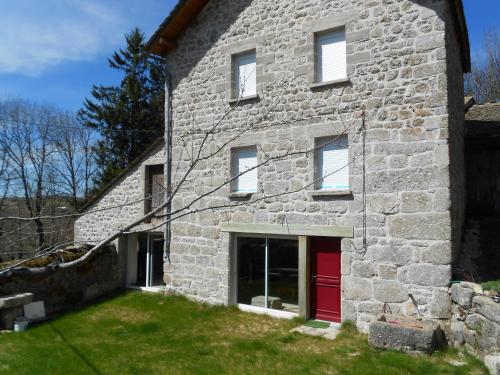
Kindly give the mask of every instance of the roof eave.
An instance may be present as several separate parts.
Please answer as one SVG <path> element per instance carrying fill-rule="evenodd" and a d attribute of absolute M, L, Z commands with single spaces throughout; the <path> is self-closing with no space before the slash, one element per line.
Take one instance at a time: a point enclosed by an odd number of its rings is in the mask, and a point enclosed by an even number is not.
<path fill-rule="evenodd" d="M 152 53 L 157 55 L 164 56 L 170 51 L 177 47 L 177 40 L 182 33 L 186 30 L 209 1 L 210 0 L 180 0 L 171 12 L 158 28 L 148 42 L 146 46 L 147 50 Z"/>
<path fill-rule="evenodd" d="M 147 50 L 152 53 L 157 55 L 164 56 L 169 52 L 177 47 L 177 41 L 179 37 L 189 26 L 193 22 L 209 0 L 179 0 L 179 2 L 159 27 L 147 43 Z M 471 72 L 470 46 L 467 27 L 462 0 L 452 0 L 453 8 L 455 15 L 456 27 L 459 34 L 461 45 L 462 60 L 464 72 Z"/>

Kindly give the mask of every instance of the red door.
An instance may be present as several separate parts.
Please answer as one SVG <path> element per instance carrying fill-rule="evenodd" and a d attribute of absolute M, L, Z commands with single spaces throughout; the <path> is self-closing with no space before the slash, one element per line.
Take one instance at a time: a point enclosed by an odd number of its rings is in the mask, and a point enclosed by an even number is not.
<path fill-rule="evenodd" d="M 338 322 L 341 320 L 341 243 L 339 238 L 313 237 L 310 241 L 311 269 L 311 316 L 316 319 Z"/>

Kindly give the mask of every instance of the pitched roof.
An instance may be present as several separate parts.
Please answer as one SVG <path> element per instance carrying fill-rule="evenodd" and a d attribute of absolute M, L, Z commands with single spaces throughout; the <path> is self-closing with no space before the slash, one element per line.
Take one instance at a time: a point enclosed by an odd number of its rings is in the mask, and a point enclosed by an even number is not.
<path fill-rule="evenodd" d="M 128 173 L 138 166 L 148 157 L 156 150 L 160 147 L 164 145 L 164 138 L 159 138 L 154 142 L 140 155 L 135 159 L 122 171 L 93 195 L 89 197 L 79 211 L 82 213 L 86 211 L 113 188 L 115 187 L 117 183 L 123 179 Z"/>
<path fill-rule="evenodd" d="M 196 19 L 198 15 L 210 0 L 179 0 L 175 7 L 168 16 L 161 24 L 147 43 L 147 49 L 152 53 L 163 56 L 177 47 L 178 40 L 184 32 Z M 470 48 L 467 28 L 462 0 L 450 0 L 456 29 L 459 35 L 459 41 L 461 45 L 462 60 L 464 71 L 469 72 L 471 67 L 470 56 Z"/>

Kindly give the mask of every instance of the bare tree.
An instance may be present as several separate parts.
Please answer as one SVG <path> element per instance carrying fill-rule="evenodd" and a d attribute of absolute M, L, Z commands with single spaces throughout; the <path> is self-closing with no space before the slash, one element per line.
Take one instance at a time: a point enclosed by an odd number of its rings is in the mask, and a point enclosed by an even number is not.
<path fill-rule="evenodd" d="M 476 57 L 476 63 L 473 63 L 472 72 L 465 76 L 465 93 L 469 96 L 473 96 L 478 103 L 491 102 L 495 102 L 500 101 L 500 30 L 496 27 L 486 32 L 484 36 L 484 56 L 480 56 Z"/>
<path fill-rule="evenodd" d="M 8 157 L 14 177 L 18 180 L 20 187 L 17 193 L 23 196 L 29 215 L 34 218 L 33 222 L 36 228 L 37 242 L 38 247 L 43 247 L 45 243 L 44 223 L 38 218 L 42 213 L 46 202 L 48 187 L 48 179 L 51 167 L 51 158 L 53 151 L 50 141 L 51 126 L 53 121 L 53 111 L 50 107 L 37 106 L 22 100 L 10 100 L 2 103 L 0 120 L 2 124 L 0 131 L 0 145 Z"/>
<path fill-rule="evenodd" d="M 9 164 L 8 161 L 7 154 L 3 148 L 0 148 L 0 213 L 8 195 L 11 181 Z M 0 234 L 1 232 L 1 225 L 0 227 Z"/>
<path fill-rule="evenodd" d="M 81 198 L 87 197 L 92 186 L 92 178 L 95 172 L 95 167 L 93 151 L 93 131 L 85 127 L 70 113 L 58 113 L 52 136 L 56 157 L 54 165 L 54 184 L 56 187 L 56 193 L 66 197 L 74 210 L 78 210 L 83 199 Z"/>
<path fill-rule="evenodd" d="M 7 198 L 9 190 L 11 181 L 9 173 L 9 167 L 8 162 L 7 155 L 3 148 L 0 147 L 0 214 Z M 0 236 L 3 236 L 4 231 L 3 230 L 3 224 L 4 223 L 0 222 Z M 1 256 L 0 259 L 1 262 Z"/>

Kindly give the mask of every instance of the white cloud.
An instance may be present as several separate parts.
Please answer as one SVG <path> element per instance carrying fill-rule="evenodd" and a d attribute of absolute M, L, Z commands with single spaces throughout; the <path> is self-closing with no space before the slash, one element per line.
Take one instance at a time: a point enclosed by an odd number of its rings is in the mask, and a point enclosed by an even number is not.
<path fill-rule="evenodd" d="M 122 43 L 124 33 L 128 31 L 131 16 L 126 11 L 126 1 L 72 0 L 1 0 L 0 5 L 0 12 L 2 16 L 0 37 L 0 73 L 20 73 L 26 75 L 36 76 L 51 68 L 68 61 L 89 61 L 102 54 L 107 54 Z"/>

